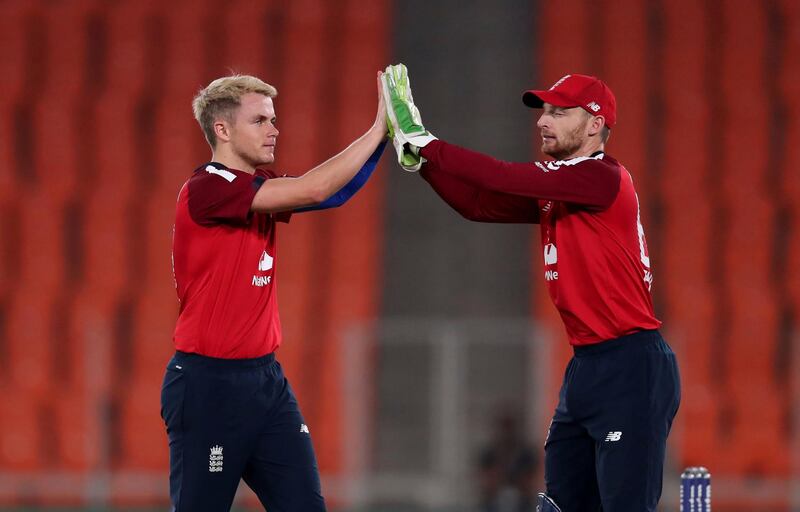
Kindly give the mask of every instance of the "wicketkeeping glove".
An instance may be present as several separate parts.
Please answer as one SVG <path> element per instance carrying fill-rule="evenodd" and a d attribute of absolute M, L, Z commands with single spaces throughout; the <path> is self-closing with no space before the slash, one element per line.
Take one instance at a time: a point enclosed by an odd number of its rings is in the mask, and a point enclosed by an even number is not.
<path fill-rule="evenodd" d="M 387 121 L 389 133 L 398 156 L 398 162 L 403 169 L 412 172 L 418 171 L 426 160 L 419 154 L 419 148 L 423 147 L 436 138 L 425 129 L 422 123 L 419 111 L 414 104 L 406 67 L 402 64 L 388 66 L 382 77 L 383 95 L 387 110 Z"/>

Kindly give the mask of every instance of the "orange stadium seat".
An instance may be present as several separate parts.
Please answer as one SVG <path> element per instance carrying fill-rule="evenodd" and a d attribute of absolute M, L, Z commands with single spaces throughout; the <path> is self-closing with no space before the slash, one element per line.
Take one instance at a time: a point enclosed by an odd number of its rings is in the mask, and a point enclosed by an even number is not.
<path fill-rule="evenodd" d="M 16 104 L 9 101 L 4 101 L 0 98 L 0 132 L 7 135 L 0 137 L 0 208 L 6 207 L 9 203 L 13 201 L 17 195 L 17 183 L 19 170 L 17 169 L 18 161 L 18 157 L 17 150 L 15 146 L 16 138 L 7 134 L 14 134 L 13 126 L 16 124 Z"/>
<path fill-rule="evenodd" d="M 85 285 L 78 292 L 71 306 L 65 338 L 60 344 L 64 353 L 60 358 L 68 367 L 65 378 L 58 383 L 61 391 L 77 394 L 82 393 L 91 398 L 107 396 L 111 391 L 114 381 L 127 372 L 127 368 L 117 368 L 120 339 L 117 332 L 119 328 L 119 307 L 122 299 L 120 295 L 109 292 L 107 288 L 95 288 Z"/>
<path fill-rule="evenodd" d="M 87 66 L 90 32 L 86 30 L 90 17 L 98 11 L 100 2 L 96 0 L 73 0 L 69 2 L 50 4 L 42 12 L 43 35 L 48 48 L 45 54 L 44 68 L 48 71 L 42 76 L 45 95 L 52 93 L 64 98 L 72 98 L 79 95 L 89 80 L 85 73 L 91 67 Z"/>
<path fill-rule="evenodd" d="M 736 126 L 747 126 L 741 132 L 736 134 L 726 131 L 723 135 L 723 147 L 718 169 L 718 178 L 725 200 L 731 209 L 740 208 L 751 200 L 754 195 L 768 196 L 768 157 L 771 149 L 768 131 L 768 122 L 765 113 L 752 114 L 734 115 L 729 121 Z M 741 151 L 742 137 L 746 137 L 748 141 L 748 151 Z"/>
<path fill-rule="evenodd" d="M 699 105 L 706 103 L 701 96 L 704 83 L 703 69 L 705 64 L 705 55 L 695 50 L 706 43 L 708 22 L 711 15 L 703 5 L 691 0 L 674 0 L 663 4 L 660 12 L 663 16 L 663 38 L 662 49 L 664 53 L 664 71 L 662 75 L 665 85 L 664 92 L 676 91 L 669 84 L 681 83 L 681 102 L 686 101 L 685 107 L 694 108 Z M 677 102 L 667 101 L 664 106 L 677 105 Z"/>
<path fill-rule="evenodd" d="M 785 143 L 783 149 L 783 156 L 780 162 L 780 180 L 779 193 L 787 206 L 796 217 L 800 213 L 800 173 L 796 172 L 800 165 L 800 145 L 792 143 Z M 800 140 L 800 100 L 791 109 L 784 112 L 785 128 L 784 141 L 790 141 Z"/>
<path fill-rule="evenodd" d="M 269 83 L 279 86 L 278 68 L 281 56 L 279 42 L 279 35 L 283 27 L 276 15 L 281 11 L 279 2 L 254 2 L 247 0 L 236 0 L 223 14 L 222 24 L 224 33 L 236 34 L 236 38 L 229 38 L 224 41 L 225 45 L 220 61 L 214 68 L 215 74 L 226 75 L 231 71 L 258 76 Z"/>
<path fill-rule="evenodd" d="M 712 264 L 712 249 L 710 245 L 712 237 L 712 209 L 708 203 L 699 203 L 690 208 L 685 208 L 685 202 L 676 198 L 666 204 L 664 216 L 662 252 L 658 257 L 658 266 L 655 270 L 655 276 L 658 286 L 664 286 L 668 289 L 675 287 L 680 288 L 685 284 L 701 283 L 708 282 L 712 276 L 708 274 L 714 271 Z M 660 276 L 665 277 L 661 281 Z"/>
<path fill-rule="evenodd" d="M 719 355 L 714 352 L 718 321 L 718 307 L 711 287 L 701 282 L 689 283 L 684 282 L 681 286 L 670 294 L 667 307 L 668 319 L 665 330 L 669 335 L 669 342 L 675 349 L 680 365 L 682 375 L 686 381 L 696 384 L 710 385 L 715 367 L 718 363 Z"/>
<path fill-rule="evenodd" d="M 177 187 L 173 190 L 156 190 L 150 195 L 148 203 L 142 205 L 141 210 L 143 220 L 144 238 L 144 266 L 140 279 L 140 283 L 147 287 L 156 288 L 166 285 L 172 289 L 171 299 L 175 299 L 173 270 L 172 265 L 172 244 L 175 218 L 176 204 L 179 188 Z"/>
<path fill-rule="evenodd" d="M 58 294 L 66 280 L 67 268 L 66 256 L 64 252 L 65 214 L 61 203 L 52 199 L 40 191 L 19 196 L 19 210 L 18 227 L 19 231 L 18 260 L 19 267 L 16 272 L 19 281 L 36 290 L 40 296 Z"/>
<path fill-rule="evenodd" d="M 35 149 L 31 169 L 35 182 L 34 186 L 45 194 L 48 200 L 63 204 L 76 193 L 76 189 L 85 173 L 84 162 L 86 158 L 82 143 L 86 131 L 81 102 L 75 97 L 52 94 L 43 97 L 34 103 L 32 112 L 33 144 Z"/>
<path fill-rule="evenodd" d="M 775 217 L 775 211 L 771 200 L 759 195 L 751 194 L 747 201 L 741 201 L 730 205 L 726 215 L 727 219 L 727 226 L 724 246 L 719 254 L 719 262 L 722 266 L 721 270 L 735 282 L 748 282 L 756 285 L 768 283 L 771 279 L 773 255 L 774 237 L 773 229 Z"/>
<path fill-rule="evenodd" d="M 141 99 L 124 91 L 109 90 L 107 94 L 102 95 L 93 103 L 96 140 L 94 155 L 96 159 L 96 172 L 86 186 L 87 198 L 91 196 L 93 201 L 104 201 L 93 196 L 100 195 L 116 202 L 118 206 L 126 209 L 135 208 L 142 200 L 137 200 L 130 203 L 136 190 L 147 190 L 152 181 L 151 163 L 144 160 L 147 152 L 143 150 L 136 121 L 142 110 Z"/>
<path fill-rule="evenodd" d="M 743 387 L 735 394 L 736 412 L 733 422 L 732 438 L 728 449 L 724 451 L 724 467 L 728 470 L 739 474 L 771 476 L 789 476 L 792 453 L 787 448 L 787 432 L 784 427 L 787 423 L 787 401 L 780 389 L 770 385 L 751 384 L 750 386 Z"/>
<path fill-rule="evenodd" d="M 779 54 L 782 59 L 776 70 L 779 87 L 786 105 L 791 105 L 791 110 L 797 112 L 800 108 L 800 63 L 796 57 L 800 52 L 800 32 L 796 29 L 800 24 L 800 4 L 794 0 L 779 0 L 778 5 L 781 19 L 785 28 L 782 32 L 781 45 Z"/>
<path fill-rule="evenodd" d="M 778 322 L 778 302 L 773 290 L 758 283 L 741 282 L 732 284 L 729 290 L 730 312 L 729 336 L 726 345 L 729 349 L 728 353 L 727 370 L 728 385 L 730 389 L 746 388 L 755 383 L 764 382 L 774 383 L 773 376 L 777 362 Z"/>
<path fill-rule="evenodd" d="M 132 340 L 132 360 L 130 361 L 133 378 L 144 376 L 152 378 L 160 378 L 174 349 L 172 338 L 176 322 L 178 310 L 178 304 L 170 282 L 164 286 L 145 289 L 134 309 Z"/>
<path fill-rule="evenodd" d="M 793 210 L 791 216 L 791 222 L 792 228 L 787 235 L 786 261 L 789 263 L 786 266 L 784 275 L 780 276 L 786 291 L 788 304 L 796 317 L 800 317 L 800 266 L 791 263 L 800 261 L 800 210 Z"/>
<path fill-rule="evenodd" d="M 121 202 L 118 196 L 99 192 L 85 202 L 84 219 L 83 276 L 82 283 L 85 288 L 104 291 L 108 296 L 117 296 L 128 286 L 138 281 L 137 275 L 141 270 L 141 265 L 135 260 L 136 248 L 131 241 L 130 232 L 133 228 L 130 205 Z"/>
<path fill-rule="evenodd" d="M 215 38 L 209 38 L 208 34 L 216 32 L 216 14 L 211 11 L 213 3 L 208 1 L 198 2 L 190 0 L 177 0 L 161 6 L 161 14 L 164 24 L 163 30 L 164 44 L 162 50 L 165 64 L 161 84 L 163 96 L 177 99 L 179 104 L 188 109 L 189 104 L 187 100 L 208 80 L 208 56 L 214 49 Z"/>
<path fill-rule="evenodd" d="M 4 205 L 0 204 L 0 236 L 0 309 L 7 298 L 13 292 L 16 272 L 14 265 L 16 250 L 8 219 L 16 218 L 12 205 Z"/>
<path fill-rule="evenodd" d="M 536 48 L 547 47 L 557 47 L 558 51 L 537 51 L 540 65 L 539 81 L 543 85 L 553 83 L 567 73 L 598 74 L 598 67 L 590 51 L 591 45 L 590 41 L 593 23 L 585 0 L 565 0 L 557 3 L 545 2 L 540 6 L 536 30 L 539 39 L 534 43 Z M 572 35 L 567 38 L 563 37 L 564 32 Z"/>
<path fill-rule="evenodd" d="M 162 471 L 169 466 L 169 456 L 166 431 L 163 421 L 160 416 L 160 390 L 161 380 L 148 379 L 131 382 L 120 396 L 121 400 L 116 434 L 118 442 L 116 459 L 113 464 L 115 468 Z M 162 368 L 166 366 L 165 360 Z"/>
<path fill-rule="evenodd" d="M 32 396 L 45 397 L 50 390 L 53 381 L 54 363 L 57 356 L 56 346 L 54 342 L 55 311 L 58 304 L 56 298 L 40 293 L 35 286 L 20 289 L 11 297 L 6 313 L 5 352 L 8 359 L 6 363 L 6 381 L 16 389 L 25 391 Z"/>
<path fill-rule="evenodd" d="M 659 188 L 664 197 L 664 202 L 675 207 L 684 206 L 690 202 L 695 203 L 713 201 L 715 194 L 709 191 L 709 167 L 710 160 L 702 145 L 708 138 L 707 129 L 709 125 L 706 111 L 681 112 L 668 108 L 665 113 L 664 136 L 664 145 L 666 149 L 662 161 Z M 691 126 L 691 136 L 699 145 L 685 144 L 687 126 Z M 669 223 L 669 218 L 664 219 Z"/>
<path fill-rule="evenodd" d="M 154 60 L 158 54 L 154 49 L 160 42 L 154 35 L 156 7 L 162 3 L 155 0 L 126 0 L 110 4 L 106 20 L 107 26 L 107 56 L 105 64 L 107 71 L 107 91 L 136 99 L 151 81 L 154 71 L 158 74 L 159 66 Z"/>
<path fill-rule="evenodd" d="M 721 45 L 721 61 L 723 76 L 720 85 L 727 99 L 741 99 L 743 92 L 756 92 L 760 98 L 764 92 L 757 89 L 763 85 L 766 75 L 763 71 L 763 58 L 765 54 L 767 41 L 766 34 L 767 27 L 766 10 L 759 3 L 741 2 L 726 2 L 721 4 L 720 32 L 722 36 Z M 748 101 L 752 101 L 754 97 L 748 97 Z"/>
<path fill-rule="evenodd" d="M 43 439 L 42 428 L 43 409 L 41 399 L 25 394 L 23 390 L 5 387 L 2 389 L 3 398 L 0 402 L 0 466 L 3 470 L 17 472 L 38 470 L 46 466 L 47 459 L 44 450 L 46 444 Z"/>
<path fill-rule="evenodd" d="M 0 67 L 4 74 L 3 79 L 0 83 L 0 102 L 15 101 L 19 99 L 24 92 L 31 54 L 28 35 L 32 22 L 31 17 L 39 13 L 41 8 L 38 2 L 21 2 L 0 2 L 0 31 L 3 35 L 4 50 L 0 54 Z M 12 133 L 4 131 L 3 133 Z"/>
<path fill-rule="evenodd" d="M 726 400 L 716 387 L 707 382 L 692 382 L 682 374 L 682 393 L 680 410 L 676 418 L 675 435 L 679 451 L 680 461 L 681 466 L 705 466 L 715 468 L 721 467 L 721 455 L 724 439 L 720 432 L 721 422 L 721 412 Z"/>
<path fill-rule="evenodd" d="M 75 393 L 60 393 L 58 399 L 52 401 L 52 416 L 48 419 L 52 423 L 56 441 L 55 457 L 60 468 L 83 472 L 98 468 L 103 456 L 103 437 L 101 433 L 104 427 L 101 423 L 103 417 L 102 402 L 94 398 L 88 397 L 86 392 L 79 391 Z"/>

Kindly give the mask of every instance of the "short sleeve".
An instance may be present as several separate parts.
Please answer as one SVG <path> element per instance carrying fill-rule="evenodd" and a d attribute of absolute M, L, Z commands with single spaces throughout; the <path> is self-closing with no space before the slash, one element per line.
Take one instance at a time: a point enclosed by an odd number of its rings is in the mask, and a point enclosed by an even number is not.
<path fill-rule="evenodd" d="M 262 183 L 267 180 L 280 177 L 283 178 L 289 177 L 291 178 L 296 177 L 285 174 L 279 174 L 272 170 L 266 169 L 256 169 L 256 177 L 262 179 Z M 289 223 L 292 216 L 293 211 L 286 211 L 284 212 L 280 212 L 273 214 L 273 218 L 274 218 L 276 222 Z"/>
<path fill-rule="evenodd" d="M 198 170 L 188 183 L 187 197 L 190 216 L 196 223 L 206 226 L 218 224 L 247 225 L 252 217 L 251 208 L 254 197 L 265 180 L 263 176 L 249 174 L 244 172 L 231 169 L 221 169 L 210 165 Z"/>

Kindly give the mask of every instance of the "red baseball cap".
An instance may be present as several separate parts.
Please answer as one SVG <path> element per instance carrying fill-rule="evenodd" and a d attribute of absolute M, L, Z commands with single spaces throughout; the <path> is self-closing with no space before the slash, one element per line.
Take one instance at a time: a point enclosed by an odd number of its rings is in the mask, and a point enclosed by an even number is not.
<path fill-rule="evenodd" d="M 595 116 L 602 115 L 605 119 L 605 123 L 610 129 L 616 123 L 616 99 L 610 88 L 602 81 L 596 77 L 578 74 L 569 74 L 561 78 L 548 90 L 529 90 L 524 93 L 522 98 L 525 105 L 532 108 L 542 108 L 545 102 L 562 108 L 580 107 Z"/>

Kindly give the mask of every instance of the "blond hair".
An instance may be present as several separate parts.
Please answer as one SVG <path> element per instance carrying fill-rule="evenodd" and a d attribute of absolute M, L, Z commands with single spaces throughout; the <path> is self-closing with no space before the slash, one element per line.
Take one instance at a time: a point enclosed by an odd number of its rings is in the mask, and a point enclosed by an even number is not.
<path fill-rule="evenodd" d="M 214 122 L 221 118 L 232 122 L 234 112 L 240 105 L 241 97 L 249 93 L 257 93 L 271 98 L 277 96 L 277 89 L 272 86 L 253 76 L 235 74 L 230 76 L 219 78 L 213 81 L 206 87 L 198 92 L 192 103 L 193 113 L 212 149 L 216 147 L 216 137 L 214 129 Z"/>

